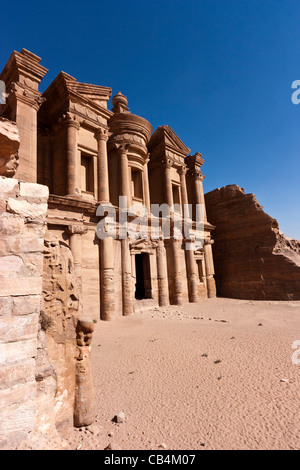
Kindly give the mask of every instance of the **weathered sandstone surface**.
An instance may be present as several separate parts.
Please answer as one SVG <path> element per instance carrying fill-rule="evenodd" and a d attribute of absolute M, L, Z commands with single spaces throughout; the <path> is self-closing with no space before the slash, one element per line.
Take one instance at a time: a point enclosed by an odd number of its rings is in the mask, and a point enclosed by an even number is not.
<path fill-rule="evenodd" d="M 222 188 L 213 190 L 205 195 L 207 214 L 210 221 L 215 227 L 213 249 L 217 290 L 219 296 L 243 299 L 270 300 L 300 300 L 300 242 L 286 237 L 280 231 L 276 220 L 264 212 L 262 207 L 253 194 L 245 194 L 244 190 L 235 185 L 230 185 Z"/>
<path fill-rule="evenodd" d="M 48 206 L 49 188 L 44 185 L 20 181 L 0 175 L 0 382 L 0 449 L 61 449 L 61 441 L 57 430 L 65 426 L 80 426 L 92 424 L 95 418 L 94 407 L 94 393 L 90 362 L 91 345 L 94 323 L 82 316 L 82 304 L 75 271 L 73 256 L 69 245 L 53 238 L 48 239 L 46 217 Z M 18 132 L 13 122 L 0 120 L 0 155 L 8 161 L 11 153 L 17 151 L 19 144 Z"/>
<path fill-rule="evenodd" d="M 20 140 L 18 131 L 16 123 L 6 119 L 0 116 L 0 175 L 12 177 L 15 174 L 19 164 L 19 159 L 18 152 L 20 144 Z"/>

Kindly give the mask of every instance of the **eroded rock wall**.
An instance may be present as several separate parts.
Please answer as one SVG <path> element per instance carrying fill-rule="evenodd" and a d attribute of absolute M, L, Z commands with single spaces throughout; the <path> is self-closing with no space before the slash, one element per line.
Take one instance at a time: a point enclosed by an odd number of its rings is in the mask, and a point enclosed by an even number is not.
<path fill-rule="evenodd" d="M 72 252 L 68 244 L 48 234 L 45 240 L 43 281 L 43 307 L 41 312 L 42 326 L 45 347 L 48 359 L 55 372 L 56 384 L 53 402 L 54 410 L 50 404 L 49 408 L 53 410 L 55 426 L 59 429 L 66 426 L 82 426 L 91 424 L 95 419 L 94 406 L 94 394 L 90 362 L 90 354 L 92 335 L 94 328 L 93 322 L 89 319 L 82 317 L 80 309 L 80 294 L 77 282 Z M 51 370 L 46 367 L 46 373 L 40 375 L 43 382 L 51 375 Z M 46 402 L 51 402 L 51 394 L 46 393 L 44 397 Z"/>
<path fill-rule="evenodd" d="M 35 429 L 37 404 L 36 365 L 38 350 L 39 321 L 42 298 L 43 253 L 44 249 L 45 220 L 47 209 L 48 187 L 29 183 L 22 183 L 17 180 L 0 176 L 0 331 L 0 449 L 16 448 Z"/>
<path fill-rule="evenodd" d="M 47 186 L 13 179 L 18 166 L 18 149 L 20 144 L 16 123 L 0 118 L 0 449 L 26 449 L 41 450 L 62 448 L 58 430 L 62 425 L 79 426 L 92 424 L 95 416 L 93 384 L 90 363 L 91 344 L 94 325 L 91 319 L 82 318 L 80 292 L 72 252 L 69 244 L 58 240 L 48 232 L 46 218 L 48 207 L 49 190 Z"/>
<path fill-rule="evenodd" d="M 263 211 L 263 207 L 258 202 L 253 194 L 245 194 L 244 190 L 235 185 L 231 185 L 206 193 L 205 198 L 208 218 L 215 227 L 213 251 L 215 267 L 215 276 L 218 296 L 244 299 L 271 300 L 300 300 L 300 242 L 286 238 L 279 230 L 278 222 Z"/>

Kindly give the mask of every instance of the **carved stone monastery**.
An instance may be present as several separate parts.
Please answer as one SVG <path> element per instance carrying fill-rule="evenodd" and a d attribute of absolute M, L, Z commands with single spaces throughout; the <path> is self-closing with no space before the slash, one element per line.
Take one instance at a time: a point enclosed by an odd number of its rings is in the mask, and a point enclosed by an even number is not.
<path fill-rule="evenodd" d="M 107 105 L 113 91 L 107 87 L 82 83 L 62 71 L 42 95 L 38 86 L 47 72 L 39 57 L 24 49 L 12 53 L 0 76 L 1 83 L 5 85 L 6 93 L 0 108 L 0 334 L 0 449 L 60 446 L 57 430 L 64 426 L 80 426 L 92 424 L 95 415 L 93 383 L 90 365 L 90 351 L 95 319 L 110 320 L 150 307 L 182 304 L 216 296 L 211 235 L 216 227 L 216 277 L 220 294 L 240 298 L 272 298 L 273 293 L 284 299 L 300 299 L 299 242 L 279 243 L 283 239 L 273 218 L 256 216 L 264 211 L 251 197 L 251 219 L 234 218 L 249 200 L 237 186 L 208 193 L 209 216 L 207 220 L 201 167 L 204 161 L 200 153 L 193 155 L 171 128 L 165 124 L 154 131 L 147 120 L 130 112 L 126 97 L 119 92 L 113 96 L 111 111 Z M 108 220 L 106 230 L 110 233 L 110 219 L 96 212 L 99 207 L 113 208 L 120 223 L 119 196 L 126 196 L 129 222 L 139 217 L 139 207 L 147 208 L 146 226 L 150 226 L 154 218 L 150 206 L 166 204 L 169 208 L 170 238 L 163 237 L 163 217 L 158 217 L 158 236 L 99 237 L 96 232 L 100 220 Z M 188 203 L 190 208 L 188 215 L 192 229 L 196 232 L 196 207 L 202 207 L 204 243 L 187 249 L 194 240 L 193 236 L 176 237 L 176 221 Z M 240 256 L 233 257 L 236 233 Z M 278 263 L 262 263 L 262 259 L 277 257 Z M 284 282 L 278 277 L 272 278 L 274 270 L 284 275 Z M 242 242 L 251 233 L 251 244 Z M 264 277 L 260 271 L 260 263 L 265 268 Z"/>
<path fill-rule="evenodd" d="M 112 92 L 108 87 L 80 83 L 62 71 L 42 95 L 38 87 L 47 71 L 35 54 L 24 49 L 20 52 L 13 52 L 0 76 L 6 87 L 6 103 L 1 105 L 1 151 L 0 158 L 2 225 L 0 275 L 1 324 L 5 334 L 2 350 L 3 364 L 7 373 L 5 408 L 0 435 L 6 445 L 19 444 L 26 436 L 26 431 L 33 429 L 35 420 L 59 427 L 66 423 L 82 425 L 92 421 L 92 381 L 90 376 L 89 353 L 94 318 L 110 320 L 118 316 L 132 314 L 141 304 L 163 306 L 216 296 L 211 241 L 212 225 L 204 219 L 205 244 L 199 251 L 185 250 L 188 239 L 177 239 L 174 235 L 174 213 L 170 213 L 170 238 L 99 238 L 95 235 L 99 218 L 96 214 L 99 203 L 109 203 L 119 211 L 119 196 L 126 196 L 128 207 L 143 205 L 150 211 L 150 204 L 177 204 L 177 210 L 185 204 L 204 204 L 202 165 L 203 160 L 200 154 L 193 155 L 169 126 L 161 126 L 153 133 L 151 124 L 143 118 L 129 112 L 126 97 L 119 92 L 112 99 L 112 111 L 106 108 Z M 18 359 L 32 380 L 11 382 Z M 9 400 L 9 391 L 17 386 L 22 397 L 17 405 Z M 27 411 L 28 403 L 26 396 L 38 396 L 37 402 L 30 401 L 31 411 Z M 29 349 L 22 358 L 21 346 Z M 133 221 L 137 214 L 130 214 Z"/>

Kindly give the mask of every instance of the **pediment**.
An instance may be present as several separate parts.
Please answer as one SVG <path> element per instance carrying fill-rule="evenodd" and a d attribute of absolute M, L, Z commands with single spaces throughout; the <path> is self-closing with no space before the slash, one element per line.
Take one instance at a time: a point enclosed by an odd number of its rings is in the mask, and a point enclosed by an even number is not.
<path fill-rule="evenodd" d="M 58 75 L 45 92 L 44 96 L 57 92 L 68 95 L 75 95 L 82 98 L 93 102 L 99 104 L 98 102 L 108 101 L 110 97 L 112 92 L 111 88 L 102 86 L 89 84 L 78 82 L 75 78 L 68 74 L 62 71 Z"/>
<path fill-rule="evenodd" d="M 178 136 L 172 129 L 169 125 L 164 125 L 166 126 L 161 126 L 157 128 L 157 129 L 152 136 L 149 143 L 148 147 L 150 151 L 153 151 L 156 147 L 160 146 L 164 146 L 165 149 L 173 150 L 177 153 L 181 154 L 186 157 L 190 152 L 190 150 L 181 140 Z"/>
<path fill-rule="evenodd" d="M 99 104 L 99 102 L 108 101 L 110 97 L 112 92 L 111 88 L 107 87 L 89 84 L 82 83 L 75 81 L 71 81 L 67 80 L 66 83 L 67 89 L 71 92 L 78 94 L 84 97 L 89 100 Z"/>
<path fill-rule="evenodd" d="M 92 110 L 95 115 L 100 114 L 104 116 L 107 120 L 111 117 L 112 113 L 107 110 L 107 102 L 111 95 L 111 88 L 77 82 L 75 78 L 68 74 L 62 71 L 58 75 L 45 91 L 42 96 L 47 99 L 42 106 L 39 115 L 40 121 L 47 122 L 50 116 L 58 117 L 62 113 L 69 109 L 71 102 L 75 106 L 79 106 L 88 112 L 88 110 Z"/>

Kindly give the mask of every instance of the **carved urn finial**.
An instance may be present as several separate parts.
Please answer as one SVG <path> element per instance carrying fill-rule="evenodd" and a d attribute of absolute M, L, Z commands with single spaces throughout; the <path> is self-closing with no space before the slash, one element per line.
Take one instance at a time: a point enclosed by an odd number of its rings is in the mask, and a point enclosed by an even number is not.
<path fill-rule="evenodd" d="M 120 91 L 112 98 L 112 102 L 113 106 L 112 111 L 115 113 L 124 113 L 129 112 L 129 108 L 127 107 L 128 101 L 126 97 Z"/>

